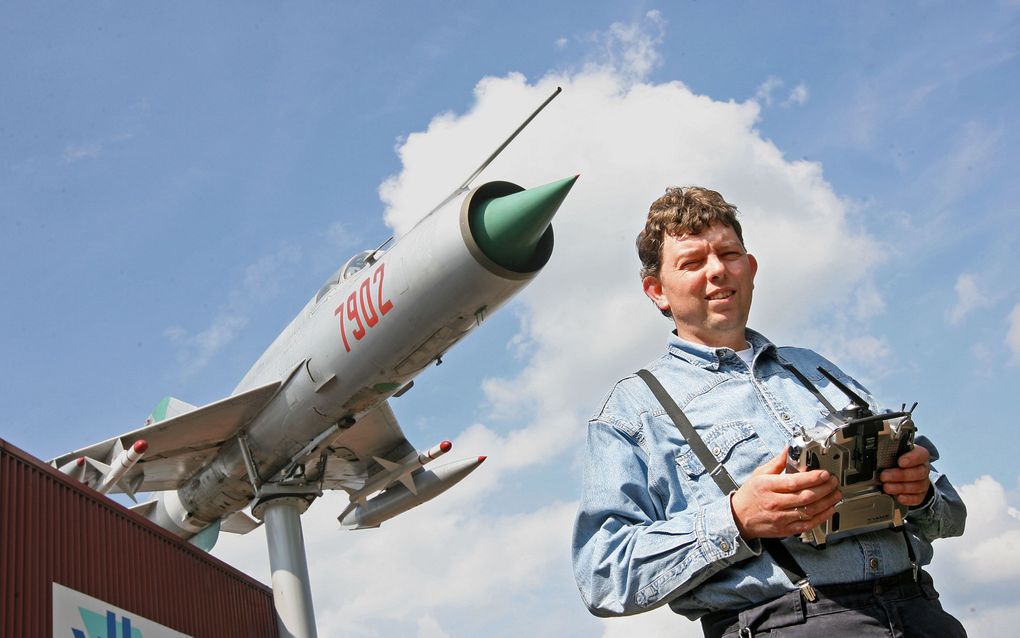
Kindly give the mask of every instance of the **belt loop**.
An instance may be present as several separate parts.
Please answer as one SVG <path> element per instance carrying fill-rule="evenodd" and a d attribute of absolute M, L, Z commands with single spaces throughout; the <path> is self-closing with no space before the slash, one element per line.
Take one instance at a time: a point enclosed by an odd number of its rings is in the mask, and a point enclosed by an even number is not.
<path fill-rule="evenodd" d="M 754 632 L 751 627 L 752 624 L 759 621 L 757 614 L 753 614 L 750 612 L 756 612 L 763 606 L 759 606 L 754 608 L 740 612 L 738 615 L 738 625 L 739 629 L 738 634 L 738 638 L 753 638 Z"/>

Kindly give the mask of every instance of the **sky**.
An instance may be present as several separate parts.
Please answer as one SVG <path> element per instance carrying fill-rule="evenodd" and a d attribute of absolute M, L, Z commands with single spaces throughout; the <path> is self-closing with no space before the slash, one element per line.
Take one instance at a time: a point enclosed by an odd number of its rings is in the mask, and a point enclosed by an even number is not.
<path fill-rule="evenodd" d="M 341 531 L 335 520 L 347 497 L 327 494 L 303 516 L 320 636 L 364 636 L 699 636 L 699 626 L 662 609 L 626 619 L 596 620 L 583 608 L 572 579 L 568 552 L 587 419 L 614 381 L 659 355 L 671 326 L 641 294 L 633 241 L 650 203 L 669 185 L 699 184 L 714 188 L 739 207 L 749 249 L 760 261 L 751 325 L 778 343 L 811 347 L 828 356 L 890 406 L 918 401 L 914 420 L 942 453 L 937 465 L 961 491 L 970 512 L 965 536 L 936 542 L 932 570 L 944 604 L 974 635 L 1005 636 L 1020 620 L 1020 489 L 1013 400 L 1020 385 L 1019 204 L 1020 4 L 1013 2 L 622 3 L 588 2 L 289 3 L 5 3 L 0 10 L 0 350 L 6 374 L 0 388 L 0 438 L 45 459 L 138 427 L 165 394 L 199 406 L 227 396 L 254 361 L 332 272 L 351 255 L 404 232 L 457 185 L 558 85 L 565 91 L 476 181 L 507 180 L 529 187 L 581 173 L 554 223 L 557 243 L 550 263 L 525 291 L 417 379 L 414 390 L 391 403 L 409 440 L 421 450 L 449 437 L 455 458 L 487 454 L 484 466 L 442 497 L 370 531 Z M 269 576 L 263 532 L 223 537 L 212 553 L 266 583 Z"/>

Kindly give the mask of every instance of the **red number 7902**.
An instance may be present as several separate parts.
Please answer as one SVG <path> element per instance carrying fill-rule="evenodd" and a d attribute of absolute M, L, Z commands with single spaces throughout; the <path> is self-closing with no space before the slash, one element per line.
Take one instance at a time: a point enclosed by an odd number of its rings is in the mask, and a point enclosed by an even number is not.
<path fill-rule="evenodd" d="M 383 301 L 382 290 L 385 264 L 380 263 L 377 269 L 349 294 L 345 301 L 338 305 L 334 314 L 339 317 L 339 327 L 343 343 L 346 351 L 350 353 L 351 349 L 345 330 L 345 315 L 347 320 L 356 324 L 352 332 L 354 339 L 359 340 L 365 337 L 367 330 L 377 325 L 381 317 L 389 312 L 394 304 L 388 299 Z M 376 304 L 373 303 L 372 284 L 375 284 L 375 298 Z"/>

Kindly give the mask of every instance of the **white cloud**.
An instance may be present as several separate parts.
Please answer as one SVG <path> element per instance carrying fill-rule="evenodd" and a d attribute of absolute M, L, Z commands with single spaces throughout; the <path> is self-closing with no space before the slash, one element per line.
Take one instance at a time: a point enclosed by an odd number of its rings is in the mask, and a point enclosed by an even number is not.
<path fill-rule="evenodd" d="M 767 107 L 772 105 L 776 99 L 774 94 L 786 84 L 780 77 L 774 76 L 770 76 L 758 86 L 755 94 L 753 100 Z M 807 102 L 809 95 L 809 91 L 807 85 L 802 82 L 789 91 L 787 96 L 780 104 L 781 107 L 786 108 L 803 105 Z"/>
<path fill-rule="evenodd" d="M 787 97 L 782 104 L 783 107 L 788 107 L 796 105 L 800 106 L 806 103 L 809 97 L 809 91 L 807 85 L 803 83 L 800 83 L 792 89 Z"/>
<path fill-rule="evenodd" d="M 826 346 L 826 355 L 841 365 L 850 366 L 850 362 L 856 362 L 873 370 L 880 367 L 883 362 L 887 360 L 892 351 L 885 340 L 874 336 L 868 335 L 829 334 Z"/>
<path fill-rule="evenodd" d="M 255 262 L 247 266 L 244 271 L 241 290 L 233 293 L 230 300 L 230 305 L 241 305 L 250 306 L 252 300 L 264 301 L 276 296 L 281 290 L 281 286 L 289 268 L 300 261 L 301 252 L 293 245 L 284 245 L 274 253 L 263 256 Z"/>
<path fill-rule="evenodd" d="M 957 325 L 973 310 L 991 303 L 987 294 L 979 290 L 974 276 L 965 273 L 958 276 L 954 289 L 956 294 L 956 303 L 948 312 L 948 319 L 951 324 Z"/>
<path fill-rule="evenodd" d="M 481 495 L 477 491 L 460 489 L 467 481 L 431 503 L 385 523 L 379 529 L 353 532 L 340 529 L 335 519 L 346 499 L 333 493 L 319 500 L 302 518 L 308 555 L 319 636 L 449 635 L 450 629 L 440 625 L 440 619 L 466 614 L 476 623 L 518 612 L 505 608 L 509 600 L 517 600 L 551 582 L 568 593 L 572 587 L 567 549 L 575 503 L 548 503 L 526 514 L 485 516 L 476 515 Z M 265 581 L 268 574 L 264 532 L 260 529 L 242 538 L 224 534 L 213 553 Z M 578 600 L 571 610 L 583 623 L 586 613 Z M 538 626 L 541 620 L 521 618 L 516 627 Z M 513 635 L 494 631 L 488 635 Z"/>
<path fill-rule="evenodd" d="M 178 348 L 178 359 L 184 369 L 185 374 L 189 374 L 205 367 L 209 362 L 220 350 L 234 339 L 242 328 L 247 324 L 247 318 L 228 312 L 219 314 L 214 318 L 211 324 L 196 334 L 192 334 L 180 327 L 173 327 L 166 329 L 164 333 Z"/>
<path fill-rule="evenodd" d="M 770 76 L 758 86 L 754 99 L 760 103 L 769 106 L 773 103 L 773 93 L 778 89 L 782 87 L 784 83 L 782 79 L 776 76 Z"/>
<path fill-rule="evenodd" d="M 133 135 L 129 133 L 118 133 L 93 142 L 75 144 L 75 143 L 67 144 L 61 154 L 61 158 L 64 164 L 72 164 L 80 161 L 97 159 L 105 155 L 109 146 L 115 146 L 128 140 L 132 139 Z"/>
<path fill-rule="evenodd" d="M 417 624 L 417 638 L 450 638 L 449 634 L 444 631 L 436 619 L 429 614 L 418 619 Z"/>
<path fill-rule="evenodd" d="M 76 145 L 68 145 L 64 150 L 62 154 L 62 158 L 65 164 L 69 164 L 88 159 L 95 159 L 101 156 L 103 152 L 103 148 L 101 144 L 95 143 L 94 144 Z"/>
<path fill-rule="evenodd" d="M 341 221 L 336 221 L 327 229 L 326 234 L 330 244 L 335 248 L 346 249 L 361 242 L 361 234 L 351 229 L 348 224 Z"/>
<path fill-rule="evenodd" d="M 660 66 L 662 61 L 658 46 L 664 39 L 667 22 L 658 10 L 653 10 L 646 13 L 642 21 L 631 23 L 612 23 L 606 32 L 599 32 L 591 35 L 589 39 L 597 45 L 594 50 L 586 72 L 590 73 L 597 69 L 609 70 L 630 81 L 637 81 L 646 78 L 652 70 Z"/>
<path fill-rule="evenodd" d="M 1008 329 L 1005 342 L 1011 353 L 1011 363 L 1016 364 L 1020 363 L 1020 303 L 1014 306 L 1007 319 L 1008 323 Z"/>
<path fill-rule="evenodd" d="M 560 49 L 564 49 L 569 43 L 568 38 L 562 37 L 556 40 L 555 43 L 556 48 Z"/>
<path fill-rule="evenodd" d="M 1020 590 L 1020 521 L 1011 514 L 1005 487 L 989 476 L 983 476 L 973 483 L 961 486 L 959 491 L 968 509 L 967 530 L 964 537 L 940 540 L 935 543 L 935 559 L 930 569 L 944 606 L 964 623 L 970 635 L 994 638 L 1007 638 L 1015 635 L 1016 627 L 1020 625 L 1020 608 L 1016 604 L 1017 594 Z"/>

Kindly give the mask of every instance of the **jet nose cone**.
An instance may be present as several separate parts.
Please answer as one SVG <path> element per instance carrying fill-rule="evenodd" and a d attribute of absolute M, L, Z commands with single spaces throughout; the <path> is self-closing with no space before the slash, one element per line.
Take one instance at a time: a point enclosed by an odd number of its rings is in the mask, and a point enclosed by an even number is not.
<path fill-rule="evenodd" d="M 471 233 L 479 247 L 489 259 L 506 268 L 518 272 L 529 272 L 544 265 L 544 259 L 537 260 L 540 244 L 547 233 L 551 242 L 550 222 L 579 176 L 575 175 L 552 183 L 480 202 L 470 219 Z"/>

